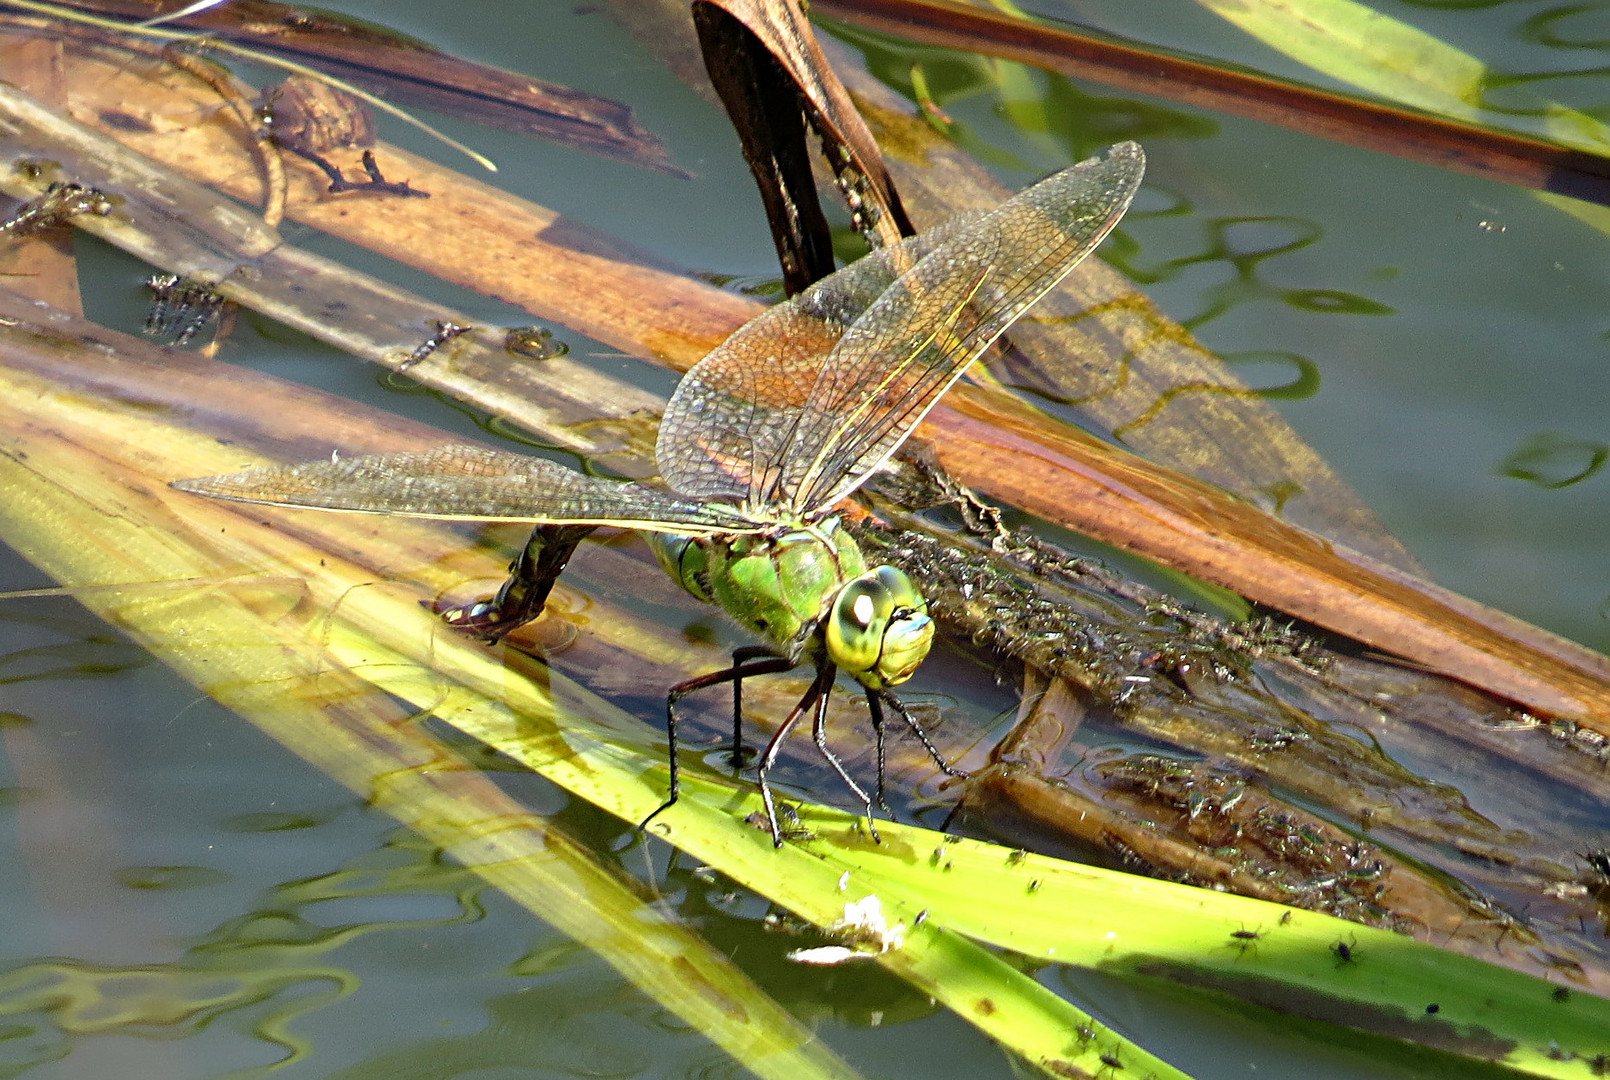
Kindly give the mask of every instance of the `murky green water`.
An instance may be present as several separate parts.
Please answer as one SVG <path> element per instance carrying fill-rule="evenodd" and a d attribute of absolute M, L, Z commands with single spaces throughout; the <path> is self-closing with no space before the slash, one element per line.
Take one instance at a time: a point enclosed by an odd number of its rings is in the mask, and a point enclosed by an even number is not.
<path fill-rule="evenodd" d="M 724 1076 L 741 1070 L 566 941 L 160 668 L 67 599 L 0 603 L 0 1077 L 67 1078 L 447 1078 Z M 1146 189 L 1121 231 L 1138 247 L 1123 262 L 1163 307 L 1262 386 L 1310 373 L 1308 396 L 1276 399 L 1285 416 L 1356 487 L 1443 584 L 1601 649 L 1610 648 L 1605 472 L 1595 471 L 1610 393 L 1610 260 L 1606 238 L 1522 191 L 1253 124 L 913 48 L 877 57 L 892 72 L 920 62 L 963 139 L 1016 186 L 1120 137 L 1142 138 L 1151 161 Z M 768 278 L 775 265 L 759 204 L 724 119 L 642 55 L 601 9 L 571 4 L 348 4 L 338 5 L 463 54 L 627 101 L 696 180 L 668 179 L 569 150 L 477 130 L 466 135 L 504 166 L 496 182 L 681 264 L 726 276 Z M 870 968 L 813 972 L 780 960 L 789 943 L 759 932 L 755 903 L 664 864 L 656 871 L 667 898 L 870 1077 L 1006 1077 L 1014 1069 L 981 1035 Z M 1049 972 L 1089 1009 L 1194 1074 L 1205 1077 L 1448 1075 L 1269 1027 L 1193 1001 L 1167 1000 L 1090 975 Z M 1426 2 L 1382 7 L 1506 69 L 1529 74 L 1595 66 L 1610 26 L 1604 7 Z M 1185 0 L 1139 5 L 1102 1 L 1040 7 L 1113 31 L 1286 74 L 1302 72 Z M 288 350 L 243 329 L 253 363 L 467 433 L 474 425 L 431 399 L 387 392 L 359 365 L 312 346 Z M 104 283 L 91 312 L 132 330 L 141 319 L 137 269 L 122 257 L 85 244 L 88 272 Z M 507 788 L 605 846 L 625 839 L 621 825 L 521 773 L 501 776 Z M 932 664 L 918 685 L 965 700 L 984 722 L 1012 699 L 980 678 Z M 1610 112 L 1610 80 L 1597 76 L 1531 86 L 1594 114 Z M 483 318 L 519 318 L 407 272 L 397 279 Z M 0 589 L 45 585 L 23 564 L 0 564 Z M 1009 110 L 997 89 L 1000 75 L 1026 102 Z M 410 133 L 387 129 L 394 141 L 441 156 Z M 1053 103 L 1053 124 L 1033 128 L 1040 101 Z M 604 351 L 563 331 L 578 355 Z M 670 378 L 627 364 L 664 391 Z"/>

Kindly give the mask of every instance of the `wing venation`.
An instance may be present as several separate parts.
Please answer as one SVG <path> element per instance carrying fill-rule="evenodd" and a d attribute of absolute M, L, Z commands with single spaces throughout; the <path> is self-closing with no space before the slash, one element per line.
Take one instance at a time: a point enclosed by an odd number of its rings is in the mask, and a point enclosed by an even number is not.
<path fill-rule="evenodd" d="M 525 522 L 541 524 L 616 525 L 652 531 L 703 534 L 758 531 L 765 524 L 751 521 L 729 504 L 704 502 L 640 485 L 593 478 L 544 459 L 473 446 L 453 445 L 421 453 L 395 453 L 254 469 L 242 473 L 174 482 L 180 490 L 229 501 L 439 519 Z"/>
<path fill-rule="evenodd" d="M 1097 246 L 1125 212 L 1141 180 L 1145 156 L 1135 143 L 1125 143 L 1033 186 L 989 213 L 960 215 L 935 230 L 865 257 L 749 323 L 688 371 L 666 409 L 655 453 L 664 479 L 678 493 L 739 504 L 752 518 L 813 516 L 848 494 L 891 455 L 950 385 L 1027 309 Z"/>

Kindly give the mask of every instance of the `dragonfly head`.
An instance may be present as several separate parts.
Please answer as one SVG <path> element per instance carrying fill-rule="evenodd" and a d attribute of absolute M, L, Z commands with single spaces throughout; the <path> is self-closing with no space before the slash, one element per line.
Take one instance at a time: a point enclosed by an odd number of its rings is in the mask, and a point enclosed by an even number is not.
<path fill-rule="evenodd" d="M 826 649 L 831 660 L 873 690 L 897 685 L 909 679 L 929 651 L 934 632 L 926 601 L 908 575 L 893 567 L 881 566 L 852 579 L 837 593 L 825 623 Z"/>

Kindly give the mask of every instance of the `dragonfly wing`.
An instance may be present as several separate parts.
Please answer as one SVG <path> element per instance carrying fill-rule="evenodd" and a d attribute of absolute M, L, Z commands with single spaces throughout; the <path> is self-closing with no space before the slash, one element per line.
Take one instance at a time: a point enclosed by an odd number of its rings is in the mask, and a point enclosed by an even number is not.
<path fill-rule="evenodd" d="M 656 446 L 656 460 L 668 486 L 687 495 L 745 503 L 753 510 L 772 504 L 804 407 L 820 378 L 823 363 L 849 328 L 897 278 L 962 225 L 984 215 L 965 213 L 898 245 L 873 252 L 749 321 L 686 373 L 666 407 Z"/>
<path fill-rule="evenodd" d="M 647 487 L 593 478 L 544 459 L 460 444 L 421 453 L 395 453 L 256 469 L 229 475 L 173 482 L 174 488 L 218 499 L 282 506 L 443 519 L 515 521 L 545 524 L 616 525 L 651 531 L 700 534 L 756 531 L 765 525 L 748 520 L 731 506 L 685 498 Z"/>
<path fill-rule="evenodd" d="M 1105 159 L 1090 159 L 1029 188 L 986 215 L 956 224 L 936 247 L 890 285 L 842 335 L 798 413 L 776 473 L 774 499 L 798 514 L 808 514 L 847 496 L 893 453 L 950 386 L 1009 326 L 1097 246 L 1126 211 L 1141 181 L 1145 155 L 1136 143 L 1113 146 Z"/>
<path fill-rule="evenodd" d="M 823 357 L 834 347 L 849 323 L 821 317 L 799 304 L 805 294 L 773 307 L 739 329 L 686 373 L 665 408 L 654 453 L 663 479 L 672 489 L 689 496 L 764 505 L 754 498 L 783 460 L 794 418 L 813 388 Z"/>

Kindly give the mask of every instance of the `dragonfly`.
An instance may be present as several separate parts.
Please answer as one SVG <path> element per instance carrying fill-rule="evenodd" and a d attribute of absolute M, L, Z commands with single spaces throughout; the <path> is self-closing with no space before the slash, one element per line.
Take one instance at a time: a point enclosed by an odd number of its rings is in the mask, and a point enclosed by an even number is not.
<path fill-rule="evenodd" d="M 1146 164 L 1141 147 L 1128 141 L 1031 186 L 992 211 L 958 215 L 938 227 L 862 258 L 748 322 L 685 373 L 664 412 L 654 451 L 662 486 L 592 477 L 543 459 L 473 445 L 329 460 L 174 482 L 178 489 L 211 498 L 268 505 L 443 519 L 534 523 L 538 531 L 497 600 L 449 612 L 452 620 L 495 637 L 516 620 L 537 615 L 546 589 L 527 580 L 540 562 L 554 576 L 581 537 L 600 525 L 641 530 L 669 575 L 693 597 L 717 605 L 765 644 L 735 649 L 730 667 L 673 685 L 667 696 L 669 794 L 644 827 L 680 797 L 677 703 L 689 693 L 730 682 L 735 687 L 733 761 L 743 761 L 741 681 L 809 664 L 815 678 L 759 755 L 756 774 L 774 844 L 784 843 L 769 775 L 785 739 L 808 714 L 817 748 L 872 815 L 871 799 L 827 747 L 827 703 L 840 671 L 860 683 L 878 740 L 878 801 L 883 805 L 882 744 L 885 705 L 906 720 L 942 768 L 953 772 L 891 691 L 911 678 L 928 653 L 936 630 L 925 598 L 909 576 L 891 565 L 870 566 L 835 509 L 886 463 L 951 385 L 1026 311 L 1099 245 L 1131 205 Z M 545 553 L 536 536 L 558 537 Z"/>

